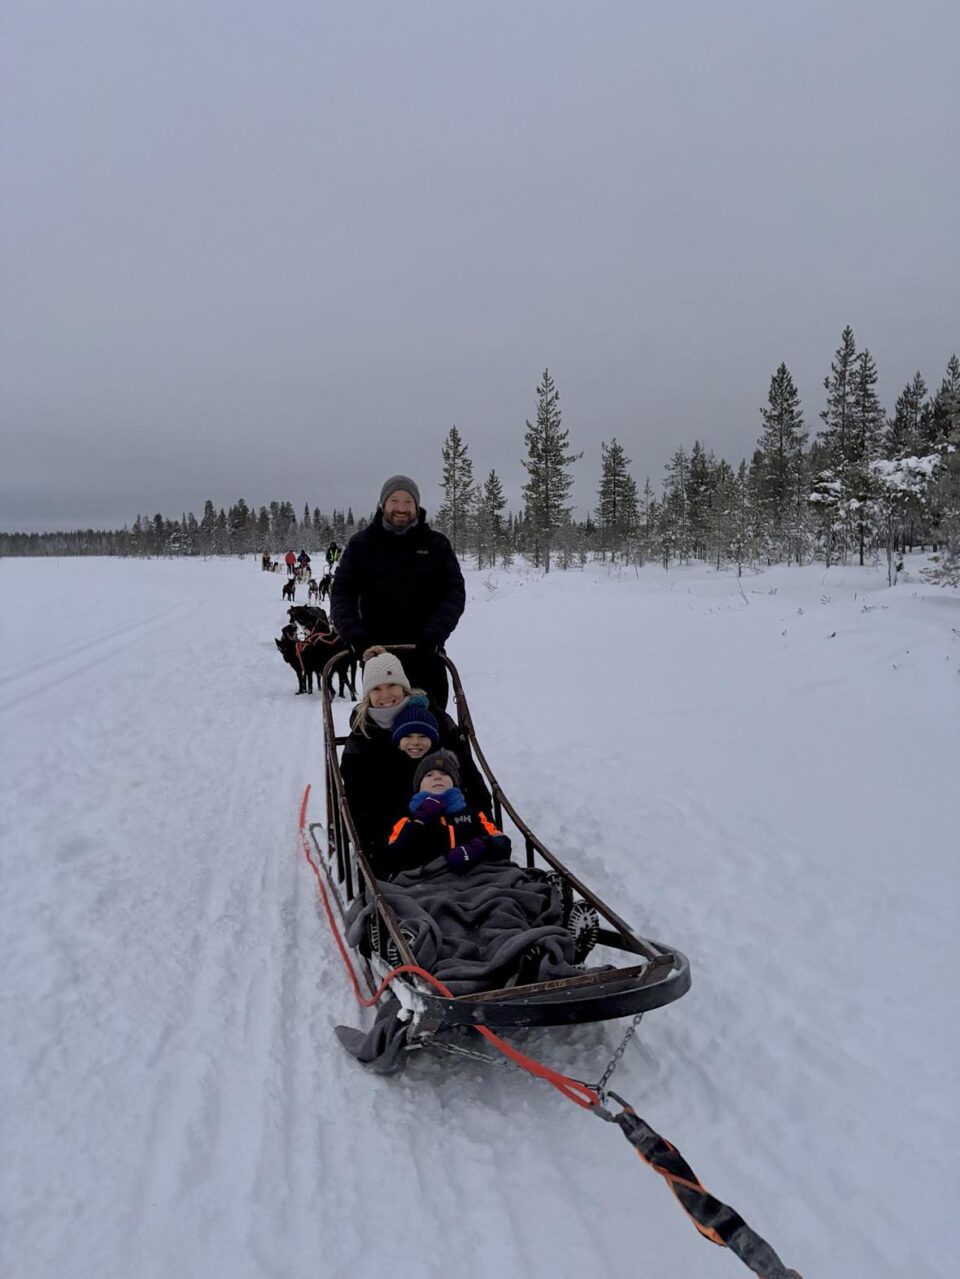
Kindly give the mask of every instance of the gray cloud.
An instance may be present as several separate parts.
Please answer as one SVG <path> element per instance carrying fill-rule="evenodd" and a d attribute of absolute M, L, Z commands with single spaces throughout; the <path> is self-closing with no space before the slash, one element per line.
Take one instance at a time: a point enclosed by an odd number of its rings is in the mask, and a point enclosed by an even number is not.
<path fill-rule="evenodd" d="M 592 506 L 601 439 L 620 438 L 642 476 L 658 481 L 670 451 L 698 437 L 734 461 L 753 448 L 770 373 L 785 358 L 800 386 L 809 429 L 816 430 L 821 382 L 845 322 L 876 355 L 887 406 L 918 367 L 934 385 L 959 342 L 956 6 L 943 3 L 706 4 L 540 3 L 278 4 L 85 2 L 69 6 L 19 1 L 6 6 L 3 133 L 3 464 L 0 527 L 130 522 L 137 512 L 198 510 L 204 499 L 371 507 L 383 475 L 400 469 L 420 477 L 426 503 L 436 506 L 440 440 L 458 423 L 480 472 L 496 466 L 515 500 L 522 482 L 522 434 L 543 365 L 554 371 L 573 444 L 586 450 L 574 496 L 581 511 Z"/>

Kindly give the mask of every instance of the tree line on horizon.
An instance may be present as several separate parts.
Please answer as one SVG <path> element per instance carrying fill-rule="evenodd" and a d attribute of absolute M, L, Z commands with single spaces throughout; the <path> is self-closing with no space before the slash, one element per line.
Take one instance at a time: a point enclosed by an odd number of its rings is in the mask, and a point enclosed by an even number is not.
<path fill-rule="evenodd" d="M 735 467 L 697 441 L 675 449 L 657 493 L 648 477 L 640 490 L 617 438 L 601 442 L 601 472 L 595 508 L 578 521 L 569 502 L 575 466 L 584 454 L 573 451 L 561 416 L 559 393 L 548 368 L 538 384 L 535 420 L 526 422 L 523 499 L 520 511 L 510 513 L 496 469 L 476 482 L 469 449 L 456 426 L 451 427 L 441 447 L 443 501 L 435 521 L 461 557 L 474 557 L 479 568 L 524 558 L 547 571 L 583 564 L 591 557 L 623 563 L 706 561 L 722 567 L 822 560 L 827 565 L 885 557 L 891 585 L 901 556 L 908 550 L 928 547 L 939 552 L 938 579 L 960 584 L 960 359 L 952 355 L 938 390 L 931 395 L 920 371 L 902 390 L 891 415 L 878 402 L 876 363 L 868 347 L 858 352 L 852 328 L 845 327 L 825 381 L 821 425 L 811 442 L 796 384 L 785 362 L 772 373 L 757 447 Z M 297 545 L 314 552 L 333 540 L 342 544 L 369 521 L 336 509 L 330 516 L 306 503 L 300 517 L 288 500 L 253 509 L 242 499 L 226 510 L 207 500 L 201 519 L 185 512 L 178 521 L 158 514 L 122 530 L 32 534 L 0 533 L 0 555 L 98 555 L 166 556 L 242 554 Z"/>

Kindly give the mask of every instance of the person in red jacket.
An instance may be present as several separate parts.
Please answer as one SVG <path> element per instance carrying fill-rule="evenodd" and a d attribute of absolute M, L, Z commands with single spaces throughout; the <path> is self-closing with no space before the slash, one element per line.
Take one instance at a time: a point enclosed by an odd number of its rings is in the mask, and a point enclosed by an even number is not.
<path fill-rule="evenodd" d="M 285 563 L 287 567 L 287 573 L 292 576 L 295 572 L 296 564 L 296 558 L 295 553 L 289 549 L 285 556 Z"/>

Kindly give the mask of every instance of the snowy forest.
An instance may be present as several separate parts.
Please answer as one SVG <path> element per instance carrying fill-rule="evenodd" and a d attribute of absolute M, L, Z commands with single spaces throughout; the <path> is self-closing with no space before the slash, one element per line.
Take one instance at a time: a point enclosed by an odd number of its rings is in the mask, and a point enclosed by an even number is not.
<path fill-rule="evenodd" d="M 935 393 L 918 370 L 888 412 L 877 398 L 877 365 L 868 347 L 858 351 L 852 327 L 845 327 L 825 380 L 818 430 L 810 431 L 792 374 L 784 362 L 772 373 L 754 453 L 736 465 L 715 455 L 700 439 L 676 449 L 657 488 L 648 476 L 640 489 L 624 447 L 614 438 L 601 443 L 601 470 L 595 508 L 578 520 L 569 502 L 577 462 L 582 459 L 563 424 L 559 391 L 548 369 L 540 376 L 534 421 L 526 421 L 523 502 L 517 513 L 508 510 L 500 475 L 492 468 L 484 479 L 475 475 L 468 442 L 451 426 L 441 448 L 443 502 L 432 522 L 448 535 L 458 555 L 484 569 L 522 556 L 537 567 L 568 569 L 592 558 L 630 564 L 702 561 L 719 568 L 821 561 L 826 565 L 885 561 L 891 586 L 903 553 L 917 548 L 934 551 L 937 580 L 960 584 L 960 361 L 954 354 Z M 256 507 L 241 498 L 226 510 L 207 500 L 202 515 L 138 517 L 123 530 L 0 534 L 0 556 L 94 555 L 157 556 L 235 555 L 296 546 L 315 551 L 333 540 L 343 543 L 371 517 L 305 505 L 300 513 L 289 500 Z"/>

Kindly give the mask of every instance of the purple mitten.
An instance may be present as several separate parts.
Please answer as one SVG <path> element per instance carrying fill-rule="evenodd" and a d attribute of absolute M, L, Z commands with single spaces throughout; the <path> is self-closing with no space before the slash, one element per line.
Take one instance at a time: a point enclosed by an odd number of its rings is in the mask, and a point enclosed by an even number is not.
<path fill-rule="evenodd" d="M 425 792 L 418 792 L 410 802 L 410 812 L 415 820 L 426 823 L 442 816 L 446 810 L 446 804 L 442 796 L 435 796 Z"/>
<path fill-rule="evenodd" d="M 453 869 L 459 871 L 464 870 L 471 864 L 481 859 L 485 852 L 485 840 L 480 837 L 475 837 L 465 844 L 456 846 L 445 854 L 449 866 Z"/>

